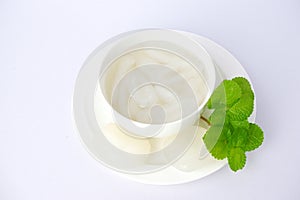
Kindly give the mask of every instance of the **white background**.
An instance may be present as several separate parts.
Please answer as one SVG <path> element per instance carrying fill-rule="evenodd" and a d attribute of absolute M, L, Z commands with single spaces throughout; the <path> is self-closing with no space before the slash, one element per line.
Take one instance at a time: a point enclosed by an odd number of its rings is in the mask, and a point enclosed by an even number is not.
<path fill-rule="evenodd" d="M 0 7 L 0 200 L 11 200 L 94 199 L 228 199 L 300 199 L 300 116 L 300 77 L 300 0 L 251 0 L 247 1 L 185 0 L 180 1 L 174 0 L 145 1 L 139 0 L 116 1 L 112 0 L 84 1 L 73 0 L 69 1 L 53 0 L 49 1 L 33 0 L 28 1 L 0 0 Z M 193 32 L 207 37 L 217 42 L 233 53 L 246 69 L 253 81 L 257 99 L 257 121 L 265 130 L 265 140 L 261 148 L 248 154 L 246 167 L 238 173 L 233 173 L 226 167 L 205 178 L 191 183 L 174 186 L 152 186 L 133 182 L 120 177 L 95 161 L 82 146 L 73 128 L 71 112 L 71 101 L 73 88 L 77 74 L 82 64 L 91 51 L 111 36 L 130 30 L 151 27 L 170 28 Z"/>

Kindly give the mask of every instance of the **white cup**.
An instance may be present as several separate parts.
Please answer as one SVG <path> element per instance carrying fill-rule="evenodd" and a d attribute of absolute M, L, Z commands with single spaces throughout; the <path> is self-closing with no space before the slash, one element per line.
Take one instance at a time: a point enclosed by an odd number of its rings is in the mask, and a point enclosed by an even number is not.
<path fill-rule="evenodd" d="M 109 45 L 106 45 L 104 53 L 97 61 L 98 66 L 100 67 L 99 84 L 96 89 L 102 92 L 98 92 L 97 101 L 101 107 L 102 114 L 101 115 L 102 120 L 98 123 L 114 123 L 121 129 L 128 134 L 136 137 L 147 138 L 160 138 L 169 136 L 183 131 L 190 126 L 193 126 L 199 118 L 200 114 L 208 100 L 215 86 L 215 69 L 212 59 L 203 47 L 192 39 L 187 36 L 175 31 L 169 30 L 150 29 L 144 30 L 135 31 L 123 34 L 109 41 Z M 105 73 L 113 61 L 120 56 L 138 49 L 146 49 L 144 48 L 159 49 L 171 52 L 183 58 L 192 65 L 203 78 L 207 88 L 204 100 L 202 101 L 200 105 L 194 105 L 194 109 L 187 113 L 179 119 L 172 121 L 161 123 L 144 123 L 140 121 L 134 120 L 123 114 L 113 107 L 112 99 L 106 95 L 108 93 L 112 93 L 112 91 L 107 91 L 107 86 L 108 82 L 105 78 Z M 152 73 L 159 73 L 159 64 L 154 66 L 149 66 L 143 69 L 149 69 L 153 68 Z M 147 73 L 151 73 L 150 69 Z M 163 65 L 161 69 L 163 71 Z"/>

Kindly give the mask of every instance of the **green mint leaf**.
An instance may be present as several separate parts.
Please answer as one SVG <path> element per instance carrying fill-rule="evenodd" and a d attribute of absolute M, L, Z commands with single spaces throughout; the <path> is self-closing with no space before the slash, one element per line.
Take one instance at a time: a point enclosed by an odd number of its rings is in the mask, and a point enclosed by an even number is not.
<path fill-rule="evenodd" d="M 241 96 L 242 92 L 240 87 L 236 82 L 227 80 L 224 80 L 215 90 L 212 95 L 207 104 L 208 108 L 212 108 L 225 107 L 225 106 L 229 107 L 239 100 L 239 99 Z"/>
<path fill-rule="evenodd" d="M 238 129 L 235 129 L 233 133 L 229 139 L 230 143 L 229 141 L 229 147 L 232 148 L 240 147 L 240 148 L 244 149 L 245 146 L 247 141 L 248 134 L 248 130 L 246 129 L 240 128 L 236 128 Z"/>
<path fill-rule="evenodd" d="M 259 147 L 262 143 L 264 139 L 263 131 L 262 130 L 258 125 L 251 123 L 250 124 L 248 132 L 248 137 L 245 146 L 245 150 L 247 151 L 251 151 Z"/>
<path fill-rule="evenodd" d="M 228 114 L 231 120 L 245 120 L 250 116 L 253 111 L 254 105 L 254 99 L 248 96 L 242 96 L 241 99 L 228 110 Z"/>
<path fill-rule="evenodd" d="M 232 121 L 234 120 L 230 121 L 231 126 L 232 124 L 233 129 L 238 129 L 240 128 L 248 130 L 249 128 L 249 122 L 247 120 L 239 121 Z"/>
<path fill-rule="evenodd" d="M 226 112 L 225 108 L 219 108 L 217 109 L 213 112 L 209 118 L 210 123 L 213 125 L 223 125 L 228 122 L 228 117 L 226 117 Z"/>
<path fill-rule="evenodd" d="M 245 153 L 243 149 L 239 147 L 235 147 L 237 148 L 232 148 L 228 153 L 228 162 L 231 169 L 236 172 L 238 170 L 242 169 L 245 165 L 246 161 L 246 157 Z"/>
<path fill-rule="evenodd" d="M 254 93 L 249 82 L 246 78 L 242 77 L 237 77 L 231 80 L 235 82 L 240 86 L 242 93 L 242 95 L 245 96 L 250 96 L 250 98 L 254 99 Z"/>
<path fill-rule="evenodd" d="M 203 140 L 209 152 L 213 149 L 221 135 L 223 131 L 223 127 L 221 126 L 211 126 L 207 131 L 205 135 L 203 136 Z"/>
<path fill-rule="evenodd" d="M 212 156 L 219 160 L 221 160 L 227 157 L 227 153 L 229 148 L 228 143 L 227 135 L 229 134 L 230 130 L 228 129 L 223 129 L 223 131 L 217 142 L 210 152 Z"/>
<path fill-rule="evenodd" d="M 248 117 L 252 114 L 254 107 L 254 93 L 248 80 L 242 77 L 237 77 L 231 80 L 225 80 L 216 88 L 208 102 L 207 107 L 214 110 L 208 120 L 211 126 L 207 131 L 203 137 L 204 144 L 213 157 L 217 159 L 224 159 L 227 157 L 230 168 L 234 171 L 240 170 L 244 167 L 246 160 L 245 151 L 251 151 L 259 147 L 262 143 L 264 139 L 263 132 L 259 126 L 248 121 Z"/>
<path fill-rule="evenodd" d="M 232 81 L 238 84 L 241 89 L 241 96 L 239 100 L 230 108 L 228 110 L 229 117 L 233 120 L 245 120 L 250 116 L 253 111 L 254 107 L 254 93 L 248 80 L 242 77 L 239 77 L 232 79 Z"/>

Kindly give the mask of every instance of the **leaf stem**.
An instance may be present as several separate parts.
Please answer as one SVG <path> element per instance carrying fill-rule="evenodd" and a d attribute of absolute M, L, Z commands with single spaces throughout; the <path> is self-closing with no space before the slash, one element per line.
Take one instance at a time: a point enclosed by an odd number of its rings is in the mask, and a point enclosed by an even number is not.
<path fill-rule="evenodd" d="M 205 122 L 210 126 L 211 124 L 208 119 L 207 119 L 201 115 L 200 118 L 201 119 Z"/>

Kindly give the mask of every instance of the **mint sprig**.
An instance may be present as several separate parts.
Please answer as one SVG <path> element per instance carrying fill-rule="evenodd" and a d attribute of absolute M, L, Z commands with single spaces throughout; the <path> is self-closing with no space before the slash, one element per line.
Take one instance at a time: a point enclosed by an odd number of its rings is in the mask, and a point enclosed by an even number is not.
<path fill-rule="evenodd" d="M 262 144 L 264 137 L 262 129 L 257 124 L 251 123 L 248 120 L 253 111 L 254 105 L 254 93 L 248 80 L 242 77 L 237 77 L 231 80 L 224 80 L 215 90 L 207 103 L 207 107 L 214 110 L 208 120 L 211 125 L 203 137 L 206 147 L 213 157 L 217 159 L 223 159 L 227 158 L 230 168 L 234 171 L 240 170 L 245 166 L 246 160 L 246 152 L 251 151 L 257 148 Z"/>

